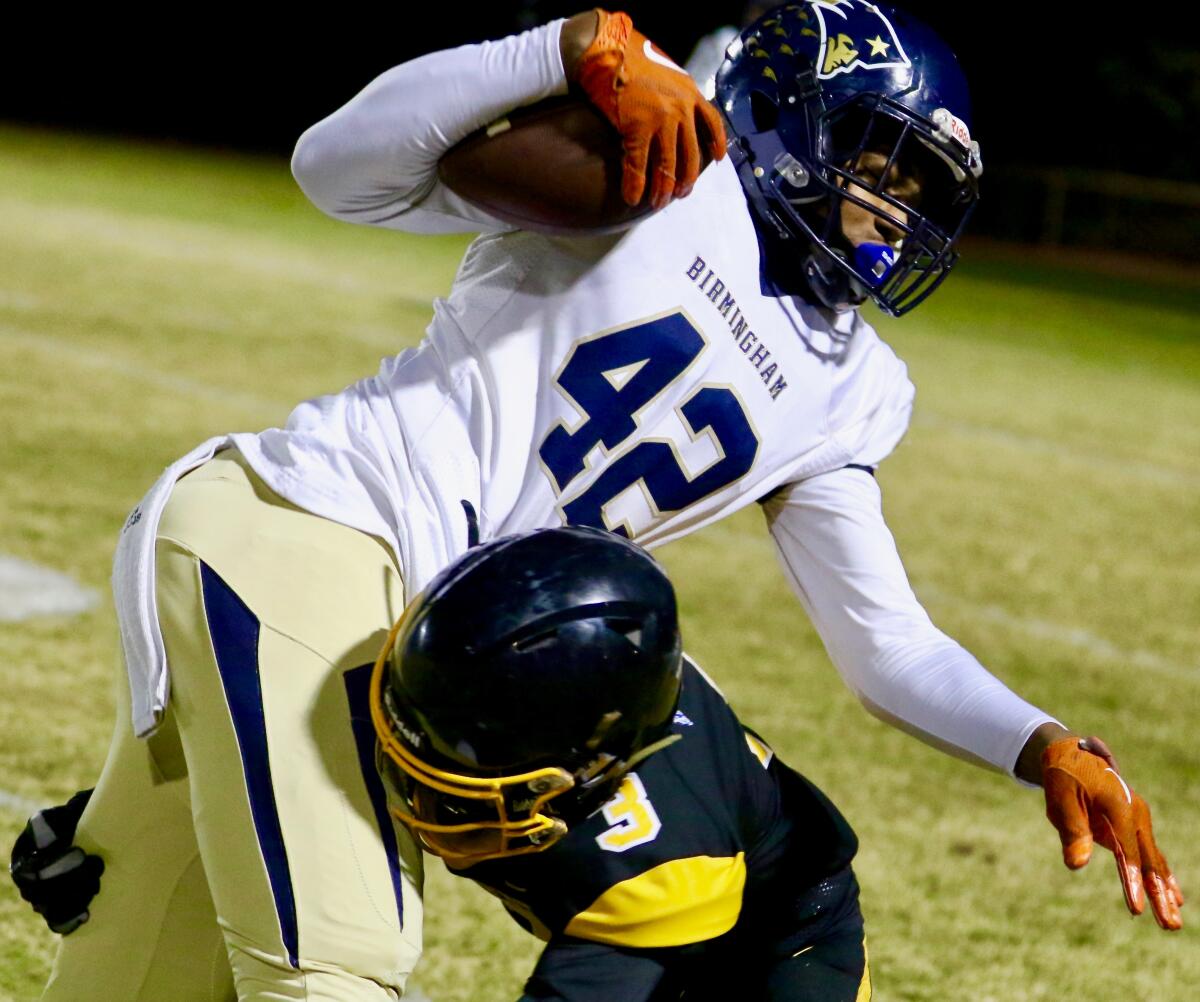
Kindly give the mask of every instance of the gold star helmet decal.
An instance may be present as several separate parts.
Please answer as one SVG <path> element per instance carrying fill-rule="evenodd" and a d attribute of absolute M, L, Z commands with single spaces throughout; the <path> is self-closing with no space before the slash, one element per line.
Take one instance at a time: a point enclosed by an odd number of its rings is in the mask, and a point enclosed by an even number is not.
<path fill-rule="evenodd" d="M 866 40 L 871 47 L 871 56 L 881 55 L 886 56 L 891 44 L 885 41 L 877 35 L 875 38 Z"/>

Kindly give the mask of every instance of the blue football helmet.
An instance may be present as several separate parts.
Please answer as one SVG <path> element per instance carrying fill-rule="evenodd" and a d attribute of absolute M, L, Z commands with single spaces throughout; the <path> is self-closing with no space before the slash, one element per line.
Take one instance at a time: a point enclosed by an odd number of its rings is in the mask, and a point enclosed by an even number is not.
<path fill-rule="evenodd" d="M 378 761 L 394 814 L 415 832 L 426 850 L 458 865 L 546 850 L 613 794 L 632 765 L 671 740 L 669 729 L 680 690 L 682 657 L 674 591 L 665 574 L 644 550 L 619 536 L 593 528 L 565 527 L 499 539 L 471 550 L 430 582 L 393 630 L 377 662 L 371 688 L 371 710 L 378 740 Z"/>
<path fill-rule="evenodd" d="M 837 311 L 852 308 L 871 298 L 886 312 L 896 317 L 918 305 L 940 284 L 958 259 L 955 244 L 976 202 L 982 165 L 978 143 L 971 138 L 969 97 L 965 80 L 952 51 L 927 27 L 900 10 L 859 0 L 807 0 L 778 6 L 749 26 L 731 43 L 715 81 L 715 99 L 733 135 L 728 149 L 752 208 L 761 224 L 768 267 L 778 274 L 780 256 L 801 266 L 809 297 Z M 850 204 L 873 214 L 885 239 L 852 244 L 842 229 Z M 917 180 L 904 191 L 894 186 L 897 176 Z"/>

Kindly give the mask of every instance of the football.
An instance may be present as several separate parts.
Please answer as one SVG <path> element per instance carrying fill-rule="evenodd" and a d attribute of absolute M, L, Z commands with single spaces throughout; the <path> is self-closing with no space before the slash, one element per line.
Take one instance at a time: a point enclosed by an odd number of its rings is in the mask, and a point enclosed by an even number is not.
<path fill-rule="evenodd" d="M 622 148 L 619 135 L 595 107 L 578 97 L 557 97 L 517 110 L 462 140 L 442 157 L 438 169 L 439 179 L 457 194 L 496 217 L 524 229 L 559 235 L 584 232 L 601 233 L 619 230 L 653 211 L 647 195 L 638 206 L 628 206 L 621 197 Z"/>

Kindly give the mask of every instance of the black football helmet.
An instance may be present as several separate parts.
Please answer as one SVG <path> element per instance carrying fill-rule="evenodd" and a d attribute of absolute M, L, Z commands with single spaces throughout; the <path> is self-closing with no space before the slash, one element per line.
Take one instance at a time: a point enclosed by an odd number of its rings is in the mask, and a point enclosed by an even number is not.
<path fill-rule="evenodd" d="M 681 650 L 674 591 L 664 572 L 640 547 L 618 536 L 592 528 L 568 527 L 505 538 L 471 550 L 433 580 L 394 627 L 376 663 L 371 688 L 371 711 L 378 738 L 379 761 L 394 813 L 415 831 L 429 851 L 459 865 L 546 849 L 611 796 L 632 765 L 666 742 L 681 683 Z"/>
<path fill-rule="evenodd" d="M 870 297 L 886 312 L 897 316 L 917 306 L 943 280 L 958 259 L 955 244 L 977 200 L 982 164 L 978 143 L 971 139 L 969 98 L 965 79 L 952 52 L 929 28 L 902 11 L 866 0 L 807 0 L 777 6 L 744 30 L 730 45 L 715 82 L 715 100 L 733 134 L 730 155 L 763 232 L 769 268 L 779 274 L 778 258 L 788 259 L 790 269 L 802 268 L 807 297 L 838 311 L 855 307 Z M 885 241 L 851 244 L 842 230 L 847 205 L 857 206 L 884 221 Z M 917 189 L 898 196 L 891 186 L 898 172 L 916 179 Z"/>

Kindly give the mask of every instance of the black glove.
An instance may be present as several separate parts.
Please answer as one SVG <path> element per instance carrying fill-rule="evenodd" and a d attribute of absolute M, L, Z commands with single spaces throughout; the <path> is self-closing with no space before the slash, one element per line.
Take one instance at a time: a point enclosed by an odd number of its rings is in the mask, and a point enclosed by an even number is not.
<path fill-rule="evenodd" d="M 77 825 L 93 791 L 86 790 L 75 794 L 67 804 L 46 809 L 32 816 L 13 846 L 10 873 L 21 895 L 45 920 L 52 931 L 66 936 L 89 919 L 88 905 L 98 892 L 104 864 L 101 858 L 72 845 Z"/>

